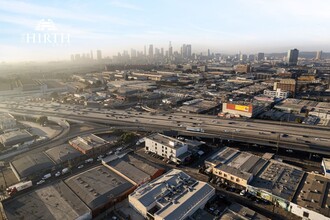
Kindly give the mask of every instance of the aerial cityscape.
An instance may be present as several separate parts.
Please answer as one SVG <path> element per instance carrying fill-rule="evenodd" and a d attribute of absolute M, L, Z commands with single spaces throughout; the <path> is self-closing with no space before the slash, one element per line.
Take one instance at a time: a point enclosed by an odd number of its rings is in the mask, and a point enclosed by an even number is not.
<path fill-rule="evenodd" d="M 105 1 L 19 1 L 0 0 L 0 111 L 0 220 L 58 220 L 87 220 L 91 219 L 132 220 L 265 220 L 269 219 L 298 220 L 330 220 L 330 55 L 328 22 L 330 4 L 323 0 L 307 1 L 262 0 L 204 1 Z"/>

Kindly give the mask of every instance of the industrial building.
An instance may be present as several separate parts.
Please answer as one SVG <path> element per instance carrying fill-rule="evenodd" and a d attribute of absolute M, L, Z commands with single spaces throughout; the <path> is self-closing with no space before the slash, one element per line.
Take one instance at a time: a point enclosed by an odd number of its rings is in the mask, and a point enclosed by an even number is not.
<path fill-rule="evenodd" d="M 138 186 L 151 180 L 154 179 L 164 173 L 164 169 L 158 167 L 154 165 L 141 160 L 142 159 L 135 155 L 130 155 L 128 154 L 123 157 L 114 159 L 115 160 L 102 161 L 103 165 L 124 178 L 134 185 Z"/>
<path fill-rule="evenodd" d="M 267 164 L 267 160 L 255 155 L 249 153 L 241 152 L 235 149 L 227 147 L 224 147 L 210 157 L 205 161 L 205 166 L 207 167 L 206 172 L 211 173 L 216 177 L 222 182 L 232 186 L 236 188 L 246 189 L 249 182 L 253 180 L 253 177 L 259 173 L 262 168 Z"/>
<path fill-rule="evenodd" d="M 193 99 L 195 100 L 190 100 L 185 102 L 184 101 L 182 106 L 178 108 L 178 112 L 179 111 L 186 113 L 192 113 L 201 114 L 209 112 L 219 107 L 219 103 L 211 101 L 207 101 L 202 99 Z"/>
<path fill-rule="evenodd" d="M 231 185 L 236 188 L 246 189 L 248 184 L 253 180 L 254 176 L 258 174 L 261 169 L 266 165 L 267 161 L 264 159 L 255 155 L 248 153 L 244 153 L 240 152 L 224 164 L 219 164 L 213 168 L 212 172 L 215 176 L 220 177 L 221 181 L 225 182 L 225 181 Z"/>
<path fill-rule="evenodd" d="M 227 147 L 223 147 L 225 148 L 222 148 L 218 151 L 205 160 L 205 166 L 211 168 L 210 170 L 210 172 L 212 168 L 220 164 L 224 164 L 226 163 L 232 158 L 236 155 L 239 154 L 239 150 Z"/>
<path fill-rule="evenodd" d="M 326 220 L 330 219 L 330 195 L 329 188 L 330 180 L 320 175 L 309 173 L 307 173 L 302 180 L 300 185 L 295 196 L 290 204 L 289 211 L 298 216 L 304 219 L 309 220 L 317 219 L 320 220 Z"/>
<path fill-rule="evenodd" d="M 2 130 L 11 129 L 16 127 L 16 120 L 11 114 L 7 113 L 1 113 L 0 116 L 0 129 Z"/>
<path fill-rule="evenodd" d="M 227 113 L 235 115 L 238 115 L 251 118 L 256 116 L 264 111 L 267 106 L 263 104 L 259 103 L 223 103 L 222 106 L 222 111 L 223 113 Z"/>
<path fill-rule="evenodd" d="M 45 153 L 49 158 L 57 164 L 61 164 L 66 162 L 69 161 L 73 162 L 77 161 L 81 158 L 82 154 L 82 153 L 74 148 L 73 148 L 68 144 L 62 144 L 64 145 L 60 145 L 47 150 Z"/>
<path fill-rule="evenodd" d="M 155 180 L 138 188 L 128 197 L 130 205 L 145 218 L 151 218 L 157 220 L 185 219 L 191 215 L 200 208 L 203 208 L 206 203 L 215 193 L 215 189 L 207 183 L 195 180 L 181 170 L 173 169 Z"/>
<path fill-rule="evenodd" d="M 300 168 L 293 166 L 274 160 L 270 160 L 268 164 L 254 177 L 252 181 L 248 184 L 247 189 L 250 193 L 256 196 L 260 197 L 273 203 L 283 208 L 288 211 L 290 203 L 292 200 L 296 192 L 298 187 L 302 180 L 305 173 Z"/>
<path fill-rule="evenodd" d="M 109 146 L 109 142 L 93 134 L 89 134 L 91 135 L 79 136 L 69 141 L 69 144 L 76 149 L 82 153 L 88 155 L 96 155 L 101 153 Z"/>
<path fill-rule="evenodd" d="M 19 130 L 17 131 L 13 131 L 0 135 L 0 142 L 3 146 L 8 147 L 14 146 L 15 145 L 21 145 L 25 143 L 29 143 L 34 141 L 35 137 L 32 134 L 25 130 Z"/>
<path fill-rule="evenodd" d="M 190 155 L 188 152 L 188 145 L 184 142 L 174 138 L 157 133 L 155 133 L 145 138 L 145 151 L 154 153 L 170 160 L 176 163 L 180 163 L 180 162 L 184 161 L 185 157 Z"/>
<path fill-rule="evenodd" d="M 43 153 L 41 152 L 42 153 L 30 154 L 28 155 L 15 160 L 9 163 L 11 168 L 18 180 L 21 180 L 30 176 L 36 176 L 40 175 L 41 176 L 45 173 L 50 171 L 51 169 L 55 164 L 50 158 Z"/>
<path fill-rule="evenodd" d="M 69 178 L 64 181 L 84 203 L 91 209 L 93 218 L 99 214 L 99 213 L 103 212 L 110 207 L 126 198 L 135 188 L 135 186 L 124 178 L 115 173 L 106 167 L 101 165 L 78 174 Z"/>
<path fill-rule="evenodd" d="M 287 112 L 298 113 L 300 113 L 308 111 L 308 112 L 311 111 L 315 110 L 319 104 L 319 102 L 308 100 L 306 100 L 289 98 L 275 105 L 274 108 Z"/>
<path fill-rule="evenodd" d="M 92 219 L 91 211 L 71 190 L 68 186 L 61 181 L 59 182 L 49 185 L 37 189 L 24 194 L 12 197 L 3 201 L 2 200 L 3 212 L 5 215 L 6 219 L 11 220 L 23 219 L 36 220 L 42 219 L 53 220 L 59 219 L 64 220 L 70 220 L 74 219 L 79 220 L 87 220 Z"/>

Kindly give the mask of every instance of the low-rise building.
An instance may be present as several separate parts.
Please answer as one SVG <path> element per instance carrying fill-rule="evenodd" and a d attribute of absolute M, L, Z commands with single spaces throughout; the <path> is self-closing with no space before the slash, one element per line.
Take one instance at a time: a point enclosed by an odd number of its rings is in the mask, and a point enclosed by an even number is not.
<path fill-rule="evenodd" d="M 330 181 L 329 179 L 317 174 L 307 173 L 302 180 L 300 185 L 295 196 L 290 204 L 289 211 L 303 219 L 310 220 L 316 219 L 321 220 L 330 220 L 330 193 L 329 189 Z"/>
<path fill-rule="evenodd" d="M 289 206 L 305 173 L 300 168 L 274 160 L 270 160 L 268 164 L 254 177 L 252 181 L 248 184 L 247 189 L 250 193 L 256 196 L 260 197 L 273 203 L 285 209 L 285 210 L 289 210 Z"/>
<path fill-rule="evenodd" d="M 18 196 L 12 197 L 3 201 L 2 202 L 3 209 L 3 213 L 8 220 L 26 219 L 33 220 L 46 219 L 50 220 L 53 219 L 70 220 L 74 219 L 79 220 L 87 220 L 92 219 L 91 211 L 72 191 L 66 184 L 61 181 L 50 185 L 48 185 Z"/>
<path fill-rule="evenodd" d="M 31 154 L 12 161 L 11 163 L 10 161 L 10 166 L 11 168 L 18 180 L 21 180 L 25 178 L 32 177 L 42 176 L 45 173 L 49 172 L 55 164 L 49 157 L 42 152 L 41 153 Z"/>
<path fill-rule="evenodd" d="M 169 220 L 176 219 L 181 220 L 185 219 L 191 215 L 197 210 L 204 207 L 206 203 L 215 193 L 215 189 L 207 183 L 195 180 L 181 170 L 173 169 L 155 180 L 139 187 L 133 193 L 129 195 L 129 202 L 131 206 L 145 218 L 151 218 L 157 220 Z"/>
<path fill-rule="evenodd" d="M 290 93 L 289 91 L 284 91 L 279 88 L 276 90 L 264 90 L 264 93 L 262 93 L 266 96 L 274 98 L 278 98 L 285 99 L 289 97 Z"/>
<path fill-rule="evenodd" d="M 224 147 L 207 159 L 205 161 L 206 172 L 211 173 L 222 182 L 232 186 L 236 188 L 246 189 L 248 184 L 259 171 L 264 167 L 267 162 L 267 160 L 255 155 L 249 153 L 241 152 L 235 149 L 227 147 Z"/>
<path fill-rule="evenodd" d="M 182 162 L 185 158 L 183 157 L 188 151 L 188 145 L 184 142 L 174 138 L 157 133 L 155 133 L 145 138 L 145 151 L 154 153 L 170 160 L 176 163 L 178 163 Z"/>
<path fill-rule="evenodd" d="M 224 164 L 219 164 L 213 168 L 213 174 L 218 177 L 220 177 L 220 180 L 224 182 L 225 181 L 236 188 L 246 189 L 248 184 L 252 181 L 254 176 L 258 174 L 261 169 L 267 164 L 267 160 L 252 154 L 243 152 L 244 153 L 240 152 Z"/>
<path fill-rule="evenodd" d="M 101 153 L 109 146 L 109 142 L 93 134 L 89 134 L 91 135 L 81 136 L 79 136 L 69 141 L 69 144 L 76 149 L 82 153 L 88 155 L 95 155 Z"/>
<path fill-rule="evenodd" d="M 227 113 L 235 115 L 238 115 L 251 118 L 252 117 L 254 117 L 263 112 L 267 106 L 265 104 L 257 103 L 223 103 L 222 106 L 222 111 L 223 113 Z"/>
<path fill-rule="evenodd" d="M 135 186 L 124 178 L 115 173 L 106 167 L 101 165 L 78 174 L 69 178 L 64 181 L 84 203 L 91 209 L 93 217 L 104 211 L 108 208 L 112 206 L 116 203 L 121 201 L 127 197 L 134 190 Z"/>
<path fill-rule="evenodd" d="M 232 158 L 236 155 L 239 154 L 239 150 L 234 149 L 234 148 L 233 148 L 226 147 L 222 148 L 218 151 L 205 160 L 205 166 L 208 167 L 212 168 L 220 164 L 224 164 L 226 163 Z"/>
<path fill-rule="evenodd" d="M 19 130 L 17 131 L 13 131 L 0 135 L 0 142 L 3 146 L 8 147 L 10 147 L 16 145 L 21 145 L 25 143 L 31 143 L 35 140 L 35 136 L 25 130 Z"/>
<path fill-rule="evenodd" d="M 4 130 L 9 129 L 15 128 L 16 126 L 16 120 L 11 114 L 7 113 L 4 113 L 0 114 L 0 129 Z"/>
<path fill-rule="evenodd" d="M 163 174 L 164 169 L 160 168 L 153 164 L 145 162 L 137 156 L 128 154 L 119 158 L 113 157 L 107 158 L 101 162 L 103 165 L 133 184 L 133 185 L 138 186 L 151 180 Z"/>
<path fill-rule="evenodd" d="M 73 148 L 68 144 L 65 144 L 54 147 L 45 151 L 45 154 L 53 161 L 57 164 L 62 164 L 68 162 L 69 160 L 71 164 L 75 164 L 75 162 L 79 161 L 82 155 L 82 153 L 74 148 Z"/>

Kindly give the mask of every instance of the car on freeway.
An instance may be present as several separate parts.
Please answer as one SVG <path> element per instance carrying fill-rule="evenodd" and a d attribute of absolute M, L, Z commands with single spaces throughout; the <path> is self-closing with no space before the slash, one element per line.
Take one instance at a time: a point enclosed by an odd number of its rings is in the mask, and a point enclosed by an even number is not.
<path fill-rule="evenodd" d="M 37 185 L 41 185 L 41 184 L 45 183 L 45 180 L 41 180 L 37 182 Z"/>

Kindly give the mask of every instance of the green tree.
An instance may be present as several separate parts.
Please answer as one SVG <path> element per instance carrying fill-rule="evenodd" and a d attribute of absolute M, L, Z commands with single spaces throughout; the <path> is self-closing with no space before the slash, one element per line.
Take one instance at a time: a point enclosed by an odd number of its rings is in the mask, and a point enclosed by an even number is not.
<path fill-rule="evenodd" d="M 46 116 L 40 116 L 40 117 L 36 119 L 36 122 L 40 124 L 41 125 L 47 124 L 48 122 L 48 117 Z"/>

